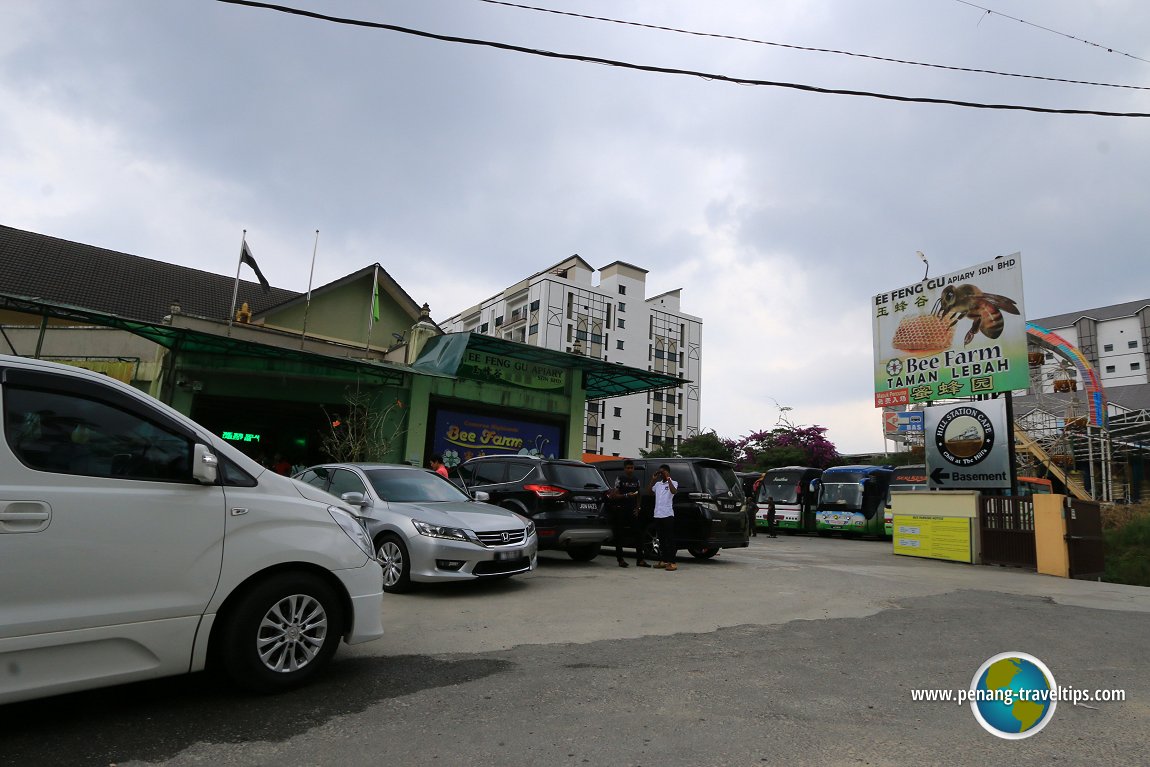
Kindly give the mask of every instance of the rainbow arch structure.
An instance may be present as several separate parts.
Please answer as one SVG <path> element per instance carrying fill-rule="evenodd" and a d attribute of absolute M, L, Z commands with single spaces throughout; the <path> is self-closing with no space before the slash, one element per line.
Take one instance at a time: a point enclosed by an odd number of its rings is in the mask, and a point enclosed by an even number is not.
<path fill-rule="evenodd" d="M 1105 393 L 1097 373 L 1087 358 L 1074 346 L 1057 334 L 1032 322 L 1027 321 L 1027 335 L 1038 346 L 1052 351 L 1073 363 L 1078 372 L 1080 379 L 1085 382 L 1088 407 L 1088 419 L 1090 425 L 1105 428 L 1107 422 Z"/>

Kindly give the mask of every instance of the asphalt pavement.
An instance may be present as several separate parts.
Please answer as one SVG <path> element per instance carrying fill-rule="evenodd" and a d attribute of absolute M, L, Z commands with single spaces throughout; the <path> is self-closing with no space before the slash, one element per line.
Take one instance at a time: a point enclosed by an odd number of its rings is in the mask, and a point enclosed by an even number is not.
<path fill-rule="evenodd" d="M 617 567 L 613 555 L 578 564 L 561 554 L 545 553 L 538 571 L 505 581 L 432 588 L 384 597 L 385 638 L 341 651 L 327 673 L 309 688 L 276 697 L 243 696 L 202 674 L 0 707 L 0 764 L 27 765 L 684 765 L 1123 764 L 1150 765 L 1144 738 L 1150 727 L 1150 589 L 1061 579 L 1010 569 L 911 559 L 891 554 L 890 542 L 759 536 L 749 546 L 703 562 L 685 556 L 678 572 Z M 966 704 L 911 701 L 913 689 L 965 689 L 984 660 L 1006 651 L 1024 651 L 1042 660 L 1064 688 L 1123 690 L 1123 702 L 1060 703 L 1046 729 L 1025 740 L 1005 741 L 983 731 Z"/>

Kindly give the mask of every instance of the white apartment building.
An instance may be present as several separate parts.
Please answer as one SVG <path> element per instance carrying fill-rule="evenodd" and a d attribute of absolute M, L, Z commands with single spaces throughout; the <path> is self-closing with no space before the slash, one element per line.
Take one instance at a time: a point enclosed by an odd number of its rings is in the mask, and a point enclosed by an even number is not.
<path fill-rule="evenodd" d="M 700 427 L 701 375 L 701 318 L 681 312 L 679 288 L 648 298 L 645 294 L 646 270 L 618 260 L 596 271 L 583 258 L 575 255 L 514 285 L 441 323 L 446 332 L 475 332 L 555 350 L 579 354 L 642 369 L 678 376 L 690 381 L 678 388 L 589 401 L 584 439 L 584 452 L 606 455 L 639 457 L 639 450 L 680 443 L 684 438 L 697 435 Z"/>
<path fill-rule="evenodd" d="M 1118 391 L 1114 398 L 1122 399 L 1121 387 L 1144 385 L 1150 382 L 1150 299 L 1078 311 L 1032 320 L 1036 324 L 1057 334 L 1076 347 L 1091 362 L 1107 394 Z M 1045 374 L 1042 388 L 1045 393 L 1054 392 L 1054 380 L 1061 376 L 1052 371 Z M 1046 352 L 1047 362 L 1054 362 L 1054 354 Z M 1069 369 L 1066 373 L 1076 378 L 1076 371 Z"/>

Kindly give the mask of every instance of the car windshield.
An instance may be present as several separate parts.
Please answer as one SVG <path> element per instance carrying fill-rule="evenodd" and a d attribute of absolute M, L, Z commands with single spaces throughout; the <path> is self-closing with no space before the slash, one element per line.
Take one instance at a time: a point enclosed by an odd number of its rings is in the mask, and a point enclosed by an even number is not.
<path fill-rule="evenodd" d="M 365 472 L 376 494 L 383 500 L 389 502 L 448 502 L 469 501 L 469 497 L 453 484 L 437 474 L 419 469 L 376 469 Z"/>
<path fill-rule="evenodd" d="M 547 466 L 546 471 L 550 481 L 567 488 L 590 489 L 596 489 L 605 490 L 607 487 L 599 471 L 594 467 L 587 465 L 554 463 Z"/>
<path fill-rule="evenodd" d="M 701 466 L 698 471 L 703 491 L 715 496 L 730 496 L 742 500 L 744 496 L 741 484 L 737 476 L 732 469 Z"/>

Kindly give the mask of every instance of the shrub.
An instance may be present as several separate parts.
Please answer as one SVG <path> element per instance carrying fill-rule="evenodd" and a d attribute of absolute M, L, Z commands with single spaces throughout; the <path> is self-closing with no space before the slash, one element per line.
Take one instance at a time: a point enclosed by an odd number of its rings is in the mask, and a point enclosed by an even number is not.
<path fill-rule="evenodd" d="M 1150 509 L 1144 504 L 1139 506 L 1111 507 L 1103 510 L 1103 533 L 1105 544 L 1105 581 L 1135 585 L 1150 586 Z"/>

